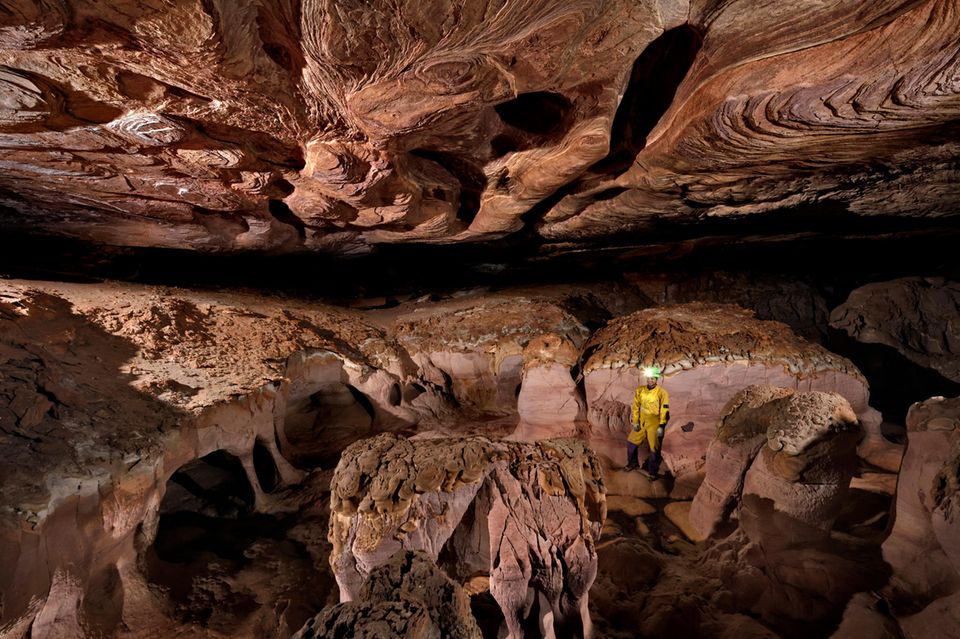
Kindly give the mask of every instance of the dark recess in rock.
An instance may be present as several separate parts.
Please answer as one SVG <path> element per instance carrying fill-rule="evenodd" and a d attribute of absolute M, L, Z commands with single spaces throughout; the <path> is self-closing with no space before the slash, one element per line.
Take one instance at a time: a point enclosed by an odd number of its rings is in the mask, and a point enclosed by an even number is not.
<path fill-rule="evenodd" d="M 270 199 L 268 205 L 268 209 L 271 215 L 278 221 L 294 228 L 301 239 L 304 239 L 306 235 L 306 225 L 300 218 L 293 213 L 289 207 L 284 201 L 276 199 Z"/>
<path fill-rule="evenodd" d="M 455 217 L 467 224 L 473 221 L 480 207 L 480 196 L 487 184 L 487 179 L 481 168 L 451 152 L 419 148 L 409 151 L 412 155 L 432 161 L 451 173 L 457 178 L 460 184 L 460 203 Z"/>
<path fill-rule="evenodd" d="M 860 343 L 842 331 L 829 329 L 829 345 L 831 350 L 852 360 L 870 383 L 870 403 L 883 413 L 885 420 L 901 425 L 905 424 L 907 412 L 913 403 L 923 401 L 933 396 L 954 397 L 960 395 L 960 384 L 953 382 L 934 370 L 914 363 L 891 347 L 881 344 Z"/>
<path fill-rule="evenodd" d="M 646 143 L 647 136 L 671 104 L 678 88 L 690 69 L 703 41 L 698 31 L 689 25 L 682 25 L 665 32 L 644 49 L 633 65 L 628 85 L 616 114 L 611 131 L 610 151 L 606 157 L 590 169 L 597 173 L 618 173 L 627 168 Z"/>

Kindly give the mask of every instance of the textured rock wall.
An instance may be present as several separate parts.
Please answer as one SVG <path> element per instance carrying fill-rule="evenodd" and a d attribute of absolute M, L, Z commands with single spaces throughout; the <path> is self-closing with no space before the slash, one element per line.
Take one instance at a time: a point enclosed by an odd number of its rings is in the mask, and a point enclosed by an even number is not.
<path fill-rule="evenodd" d="M 591 628 L 587 594 L 596 574 L 596 541 L 606 514 L 605 491 L 599 461 L 581 441 L 560 439 L 531 443 L 499 442 L 479 437 L 452 439 L 405 439 L 385 434 L 351 445 L 344 452 L 331 484 L 331 563 L 340 586 L 342 602 L 355 599 L 366 576 L 400 550 L 422 550 L 464 583 L 472 577 L 489 577 L 489 590 L 502 610 L 510 637 L 522 638 L 524 623 L 535 601 L 543 636 L 590 636 Z"/>
<path fill-rule="evenodd" d="M 960 382 L 960 284 L 940 278 L 904 278 L 897 280 L 868 284 L 853 291 L 845 303 L 833 310 L 830 316 L 830 327 L 844 331 L 859 342 L 885 345 L 898 351 L 911 361 L 923 367 L 932 369 L 954 382 Z"/>
<path fill-rule="evenodd" d="M 854 452 L 860 429 L 857 418 L 848 402 L 841 395 L 816 392 L 796 393 L 790 389 L 768 386 L 749 386 L 735 395 L 727 404 L 708 452 L 706 477 L 691 505 L 690 520 L 703 536 L 710 535 L 734 507 L 739 511 L 739 523 L 751 539 L 769 548 L 815 541 L 828 535 L 845 497 L 856 466 Z"/>
<path fill-rule="evenodd" d="M 330 375 L 350 386 L 374 408 L 369 427 L 376 432 L 414 424 L 418 414 L 401 399 L 390 401 L 393 388 L 409 377 L 401 350 L 354 314 L 236 296 L 119 285 L 93 287 L 4 281 L 0 291 L 0 350 L 3 354 L 0 388 L 0 480 L 0 552 L 9 568 L 0 574 L 0 632 L 18 638 L 29 629 L 33 637 L 88 636 L 111 632 L 121 620 L 132 632 L 163 631 L 171 621 L 147 586 L 138 560 L 155 537 L 167 481 L 179 468 L 212 452 L 223 451 L 239 459 L 253 495 L 253 507 L 262 512 L 278 506 L 262 486 L 254 462 L 254 447 L 265 450 L 282 487 L 303 477 L 279 452 L 277 442 L 283 443 L 290 415 L 303 395 L 316 396 Z M 321 433 L 343 445 L 363 435 L 343 421 Z"/>
<path fill-rule="evenodd" d="M 888 589 L 905 635 L 911 638 L 934 632 L 955 637 L 960 627 L 957 604 L 960 591 L 960 536 L 958 526 L 960 491 L 960 399 L 933 398 L 913 406 L 908 416 L 908 445 L 897 487 L 896 518 L 888 539 L 883 543 L 883 556 L 895 572 Z"/>
<path fill-rule="evenodd" d="M 541 239 L 559 243 L 637 231 L 656 241 L 661 225 L 767 214 L 780 208 L 824 205 L 851 215 L 944 216 L 957 210 L 957 39 L 960 15 L 952 0 L 883 0 L 866 4 L 844 0 L 789 6 L 698 0 L 658 0 L 649 2 L 528 0 L 510 3 L 434 0 L 424 3 L 219 0 L 126 0 L 106 6 L 90 0 L 10 0 L 0 16 L 0 200 L 3 228 L 61 234 L 105 244 L 231 251 L 249 250 L 363 252 L 383 242 L 455 242 L 496 238 L 527 227 Z"/>
<path fill-rule="evenodd" d="M 868 385 L 853 363 L 799 337 L 780 322 L 757 320 L 752 313 L 731 305 L 694 303 L 647 309 L 615 319 L 594 334 L 584 347 L 586 359 L 583 370 L 593 446 L 614 460 L 620 460 L 634 391 L 642 382 L 642 366 L 659 365 L 664 371 L 663 387 L 670 393 L 670 421 L 663 447 L 664 459 L 675 476 L 702 472 L 706 454 L 726 402 L 732 394 L 752 384 L 785 386 L 800 390 L 836 391 L 850 402 L 869 433 L 861 452 L 872 460 L 888 454 L 899 459 L 900 451 L 881 441 L 879 414 L 868 406 Z"/>

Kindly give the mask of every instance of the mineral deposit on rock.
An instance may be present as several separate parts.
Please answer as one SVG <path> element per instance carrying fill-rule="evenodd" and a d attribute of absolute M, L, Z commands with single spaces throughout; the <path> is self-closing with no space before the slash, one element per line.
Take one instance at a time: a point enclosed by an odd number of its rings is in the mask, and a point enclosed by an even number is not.
<path fill-rule="evenodd" d="M 595 543 L 606 514 L 605 493 L 599 460 L 582 442 L 567 439 L 547 440 L 534 444 L 499 442 L 480 437 L 449 439 L 406 439 L 388 433 L 349 446 L 344 453 L 332 480 L 330 538 L 333 545 L 330 561 L 340 586 L 342 602 L 355 600 L 366 577 L 399 550 L 422 550 L 462 584 L 477 576 L 489 577 L 489 589 L 503 613 L 510 638 L 523 637 L 523 623 L 535 601 L 544 636 L 589 636 L 591 631 L 587 594 L 596 574 L 597 559 Z"/>
<path fill-rule="evenodd" d="M 634 390 L 643 382 L 642 368 L 653 364 L 664 368 L 663 386 L 670 394 L 670 420 L 662 451 L 668 468 L 678 477 L 701 470 L 718 421 L 731 395 L 752 384 L 782 386 L 801 391 L 834 391 L 846 398 L 872 437 L 879 438 L 880 415 L 868 405 L 868 384 L 852 362 L 796 335 L 787 326 L 778 322 L 757 320 L 751 312 L 732 305 L 694 303 L 646 309 L 615 319 L 593 335 L 584 347 L 584 377 L 593 447 L 618 462 L 622 453 Z"/>

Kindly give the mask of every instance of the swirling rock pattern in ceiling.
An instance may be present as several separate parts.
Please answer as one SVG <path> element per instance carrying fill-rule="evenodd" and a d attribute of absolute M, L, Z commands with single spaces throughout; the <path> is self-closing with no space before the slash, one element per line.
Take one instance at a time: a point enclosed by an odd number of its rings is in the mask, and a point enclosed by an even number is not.
<path fill-rule="evenodd" d="M 239 250 L 364 252 L 383 242 L 450 243 L 495 240 L 522 230 L 551 243 L 608 241 L 627 230 L 656 242 L 657 221 L 738 218 L 791 207 L 831 202 L 854 214 L 937 217 L 960 212 L 960 86 L 960 6 L 953 0 L 835 0 L 829 1 L 679 0 L 266 0 L 6 0 L 0 13 L 0 227 L 72 236 L 100 243 L 223 251 Z"/>

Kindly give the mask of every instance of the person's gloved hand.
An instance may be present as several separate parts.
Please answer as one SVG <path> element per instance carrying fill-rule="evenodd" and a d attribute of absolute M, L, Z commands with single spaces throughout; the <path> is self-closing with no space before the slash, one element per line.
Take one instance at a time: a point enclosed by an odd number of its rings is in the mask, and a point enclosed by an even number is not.
<path fill-rule="evenodd" d="M 635 432 L 639 432 L 640 428 L 639 427 L 639 423 L 633 423 L 632 426 L 632 430 Z"/>
<path fill-rule="evenodd" d="M 658 438 L 662 438 L 664 436 L 665 426 L 666 425 L 660 425 L 657 430 L 657 434 Z"/>

